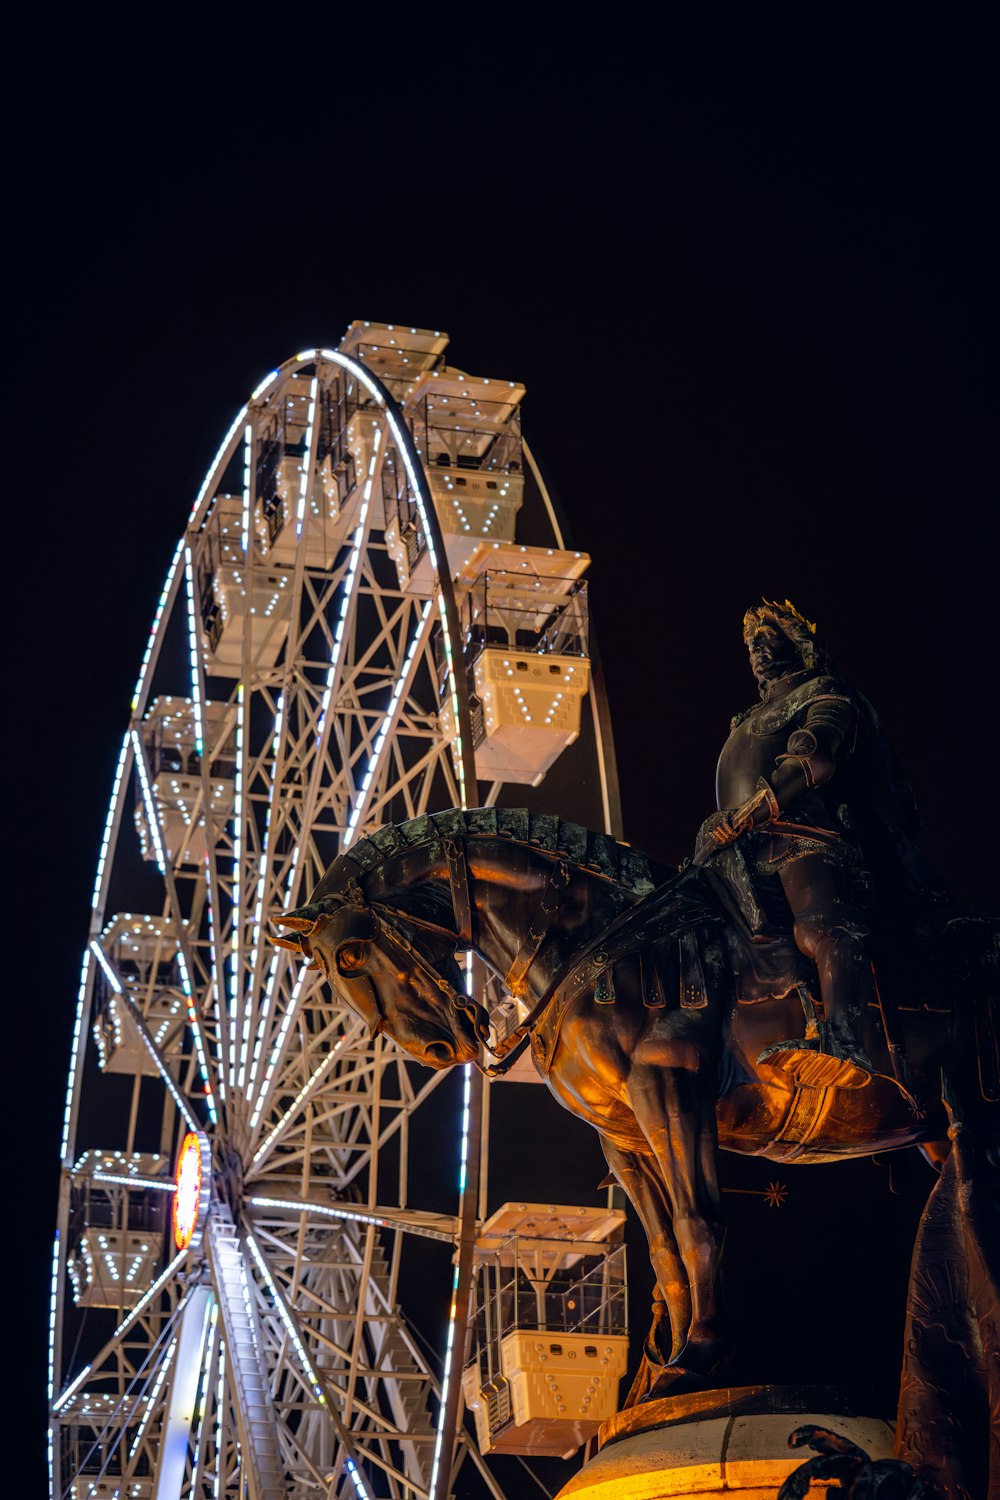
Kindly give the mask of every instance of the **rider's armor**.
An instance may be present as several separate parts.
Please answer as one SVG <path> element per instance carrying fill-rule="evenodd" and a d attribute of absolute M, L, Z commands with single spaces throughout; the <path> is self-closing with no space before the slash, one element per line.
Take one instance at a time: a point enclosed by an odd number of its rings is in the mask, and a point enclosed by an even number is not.
<path fill-rule="evenodd" d="M 862 861 L 847 799 L 851 757 L 858 730 L 858 706 L 842 682 L 815 669 L 795 671 L 766 685 L 761 703 L 734 719 L 716 771 L 718 806 L 729 811 L 730 834 L 739 836 L 746 865 L 766 904 L 768 891 L 778 883 L 790 909 L 797 946 L 816 966 L 825 1015 L 826 1047 L 845 1062 L 839 1076 L 833 1063 L 826 1076 L 817 1057 L 814 1079 L 856 1086 L 866 1081 L 870 1066 L 860 1044 L 861 1019 L 874 987 L 864 940 L 867 929 L 856 895 L 855 873 Z"/>
<path fill-rule="evenodd" d="M 757 835 L 753 840 L 753 857 L 773 869 L 811 850 L 838 847 L 846 857 L 852 832 L 841 771 L 852 751 L 856 732 L 856 711 L 850 694 L 838 679 L 812 671 L 798 671 L 768 684 L 762 702 L 733 719 L 730 735 L 721 753 L 715 778 L 719 809 L 740 809 Z M 774 822 L 780 825 L 780 831 L 764 832 Z"/>

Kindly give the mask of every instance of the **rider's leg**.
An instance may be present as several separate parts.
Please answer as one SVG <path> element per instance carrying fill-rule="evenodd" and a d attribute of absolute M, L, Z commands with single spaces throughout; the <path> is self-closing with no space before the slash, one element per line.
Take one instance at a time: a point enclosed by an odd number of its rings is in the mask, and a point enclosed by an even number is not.
<path fill-rule="evenodd" d="M 781 883 L 794 919 L 794 936 L 799 949 L 816 964 L 827 1026 L 834 1043 L 860 1066 L 871 1072 L 872 1067 L 863 1050 L 862 1027 L 866 1006 L 876 997 L 869 958 L 864 941 L 865 927 L 855 902 L 846 865 L 826 854 L 812 853 L 786 863 L 779 871 Z"/>

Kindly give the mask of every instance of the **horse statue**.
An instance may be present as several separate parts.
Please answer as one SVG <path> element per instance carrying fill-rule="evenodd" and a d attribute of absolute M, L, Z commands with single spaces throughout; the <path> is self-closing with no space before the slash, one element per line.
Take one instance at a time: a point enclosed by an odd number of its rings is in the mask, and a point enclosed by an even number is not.
<path fill-rule="evenodd" d="M 718 1148 L 785 1162 L 820 1163 L 908 1146 L 920 1146 L 940 1168 L 915 1253 L 900 1414 L 899 1450 L 955 1494 L 972 1413 L 984 1420 L 1000 1406 L 1000 1213 L 995 1196 L 998 1173 L 997 930 L 987 916 L 954 910 L 916 963 L 886 964 L 862 1025 L 861 1043 L 875 1071 L 865 1088 L 803 1085 L 768 1056 L 769 1045 L 817 1032 L 816 986 L 789 933 L 753 932 L 712 861 L 677 871 L 602 833 L 524 810 L 487 808 L 419 817 L 361 839 L 331 864 L 307 905 L 274 918 L 289 934 L 276 940 L 312 960 L 352 1012 L 433 1069 L 471 1063 L 494 1077 L 528 1046 L 535 1066 L 561 1105 L 599 1131 L 607 1163 L 643 1223 L 658 1287 L 642 1365 L 626 1404 L 704 1388 L 730 1345 L 719 1285 L 724 1218 L 716 1163 Z M 474 951 L 518 1003 L 519 1025 L 499 1038 L 483 1006 L 467 993 L 455 954 Z M 993 1447 L 993 1481 L 1000 1485 L 1000 1453 Z"/>

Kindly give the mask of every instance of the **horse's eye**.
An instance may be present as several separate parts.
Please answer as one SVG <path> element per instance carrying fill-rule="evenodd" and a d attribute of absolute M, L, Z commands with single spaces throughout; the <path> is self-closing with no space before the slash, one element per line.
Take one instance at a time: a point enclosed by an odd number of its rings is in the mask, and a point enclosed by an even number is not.
<path fill-rule="evenodd" d="M 339 973 L 346 976 L 354 975 L 363 968 L 368 958 L 369 943 L 361 940 L 350 940 L 340 945 L 336 953 L 336 965 Z"/>

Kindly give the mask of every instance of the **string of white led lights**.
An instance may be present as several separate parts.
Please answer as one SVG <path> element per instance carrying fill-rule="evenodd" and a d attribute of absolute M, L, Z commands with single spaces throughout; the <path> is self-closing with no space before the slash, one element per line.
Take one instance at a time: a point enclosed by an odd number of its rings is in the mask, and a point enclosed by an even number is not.
<path fill-rule="evenodd" d="M 344 1048 L 355 1044 L 359 1038 L 361 1030 L 360 1023 L 354 1022 L 325 1055 L 253 1156 L 253 1163 L 259 1166 L 280 1139 L 291 1120 L 299 1113 L 303 1105 L 331 1068 Z M 251 1126 L 260 1117 L 257 1112 L 251 1122 Z"/>
<path fill-rule="evenodd" d="M 175 1354 L 178 1340 L 175 1338 L 170 1345 L 155 1378 L 145 1409 L 134 1438 L 129 1454 L 130 1461 L 134 1458 L 139 1448 L 142 1438 Z"/>
<path fill-rule="evenodd" d="M 226 1348 L 224 1339 L 220 1336 L 216 1396 L 215 1433 L 216 1455 L 216 1465 L 213 1492 L 214 1500 L 219 1500 L 222 1481 L 222 1468 L 224 1459 L 223 1442 L 223 1419 L 224 1415 Z"/>
<path fill-rule="evenodd" d="M 176 1185 L 173 1181 L 137 1176 L 129 1176 L 121 1174 L 114 1174 L 95 1171 L 92 1176 L 94 1181 L 119 1185 L 140 1189 L 155 1190 L 170 1193 L 176 1192 Z"/>
<path fill-rule="evenodd" d="M 399 1217 L 392 1217 L 340 1204 L 326 1205 L 308 1201 L 291 1200 L 255 1195 L 249 1199 L 250 1206 L 294 1213 L 305 1213 L 337 1220 L 346 1220 L 369 1224 L 382 1228 L 401 1231 L 447 1243 L 454 1243 L 457 1222 L 451 1216 L 437 1215 L 444 1227 L 436 1228 L 430 1224 L 406 1219 L 404 1210 L 398 1211 Z"/>
<path fill-rule="evenodd" d="M 433 621 L 432 617 L 433 601 L 427 600 L 424 605 L 400 675 L 397 681 L 377 734 L 370 758 L 361 782 L 342 842 L 342 847 L 346 849 L 352 841 L 360 821 L 367 813 L 370 802 L 370 792 L 388 736 L 392 733 L 398 721 L 404 694 L 408 690 L 419 663 L 419 653 L 427 641 Z"/>
<path fill-rule="evenodd" d="M 238 1059 L 238 1017 L 240 1005 L 241 981 L 240 962 L 242 938 L 241 877 L 243 819 L 243 760 L 244 738 L 244 684 L 240 682 L 237 688 L 236 757 L 234 783 L 234 809 L 232 823 L 232 838 L 233 842 L 231 903 L 229 1013 L 229 1087 L 234 1090 L 237 1085 Z"/>
<path fill-rule="evenodd" d="M 287 1039 L 301 999 L 308 975 L 308 965 L 303 965 L 296 980 L 288 1003 L 284 1011 L 278 1033 L 272 1048 L 262 1083 L 260 1096 L 251 1116 L 250 1125 L 251 1130 L 255 1130 L 259 1123 L 268 1098 Z"/>
<path fill-rule="evenodd" d="M 253 1234 L 248 1232 L 246 1236 L 246 1243 L 269 1292 L 274 1306 L 295 1349 L 314 1396 L 320 1405 L 326 1406 L 326 1397 L 314 1367 L 309 1358 L 302 1338 L 287 1306 L 274 1280 Z"/>
<path fill-rule="evenodd" d="M 456 1339 L 457 1303 L 459 1288 L 459 1267 L 457 1260 L 453 1272 L 453 1280 L 446 1341 L 445 1358 L 441 1386 L 441 1400 L 436 1431 L 429 1494 L 435 1496 L 442 1455 L 442 1445 Z M 464 1069 L 463 1112 L 460 1152 L 459 1189 L 460 1197 L 465 1191 L 467 1173 L 471 1091 L 471 1065 L 466 1065 Z"/>
<path fill-rule="evenodd" d="M 133 693 L 131 705 L 133 714 L 140 710 L 143 700 L 146 680 L 154 659 L 154 649 L 158 647 L 161 628 L 168 606 L 171 601 L 185 544 L 183 537 L 176 547 L 158 602 L 139 673 Z"/>
<path fill-rule="evenodd" d="M 267 804 L 259 870 L 257 877 L 257 896 L 251 927 L 251 953 L 248 967 L 249 975 L 248 994 L 256 984 L 263 927 L 263 912 L 269 864 L 276 784 L 273 776 Z M 247 1103 L 252 1102 L 264 1039 L 269 1023 L 281 950 L 276 948 L 269 964 L 251 1058 L 245 1096 Z M 271 743 L 277 755 L 283 717 L 283 697 L 278 697 Z"/>

